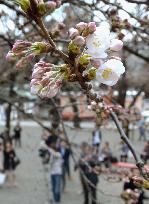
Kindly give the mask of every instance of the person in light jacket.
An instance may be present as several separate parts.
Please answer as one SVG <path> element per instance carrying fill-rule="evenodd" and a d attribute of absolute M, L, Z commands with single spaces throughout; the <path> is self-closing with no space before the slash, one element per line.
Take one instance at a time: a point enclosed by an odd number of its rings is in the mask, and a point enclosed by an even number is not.
<path fill-rule="evenodd" d="M 60 203 L 61 199 L 61 189 L 62 173 L 62 166 L 63 160 L 61 154 L 58 150 L 57 145 L 57 143 L 54 137 L 55 136 L 50 136 L 46 142 L 50 156 L 50 160 L 49 162 L 50 168 L 51 182 L 53 197 L 55 203 Z"/>
<path fill-rule="evenodd" d="M 100 127 L 96 125 L 95 129 L 92 133 L 92 144 L 95 149 L 95 153 L 99 154 L 97 153 L 99 153 L 100 143 L 101 145 L 102 136 L 101 132 Z"/>

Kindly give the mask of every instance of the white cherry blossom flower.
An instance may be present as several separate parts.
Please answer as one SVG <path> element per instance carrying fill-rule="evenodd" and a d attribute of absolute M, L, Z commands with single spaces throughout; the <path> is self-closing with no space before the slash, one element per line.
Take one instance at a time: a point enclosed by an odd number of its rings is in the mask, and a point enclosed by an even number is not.
<path fill-rule="evenodd" d="M 93 34 L 89 35 L 86 39 L 87 53 L 91 55 L 94 58 L 106 58 L 107 56 L 106 50 L 110 47 L 110 30 L 107 26 L 103 26 L 103 25 L 101 26 L 96 28 L 96 30 Z"/>
<path fill-rule="evenodd" d="M 96 77 L 99 82 L 107 85 L 112 86 L 116 84 L 122 73 L 123 74 L 125 71 L 125 67 L 124 67 L 122 62 L 119 60 L 115 59 L 111 59 L 109 60 L 100 66 L 96 73 Z"/>

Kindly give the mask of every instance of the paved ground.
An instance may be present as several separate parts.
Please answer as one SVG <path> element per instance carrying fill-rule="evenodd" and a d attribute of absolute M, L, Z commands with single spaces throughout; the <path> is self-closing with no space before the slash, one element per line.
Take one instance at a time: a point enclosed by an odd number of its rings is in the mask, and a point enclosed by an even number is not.
<path fill-rule="evenodd" d="M 0 189 L 0 204 L 46 204 L 47 196 L 47 190 L 45 182 L 43 167 L 42 167 L 40 159 L 38 156 L 38 145 L 40 141 L 41 128 L 36 125 L 27 123 L 23 123 L 23 149 L 17 149 L 17 152 L 22 161 L 20 165 L 17 170 L 17 179 L 18 187 L 14 188 L 9 188 L 4 187 Z M 105 195 L 101 192 L 98 193 L 99 200 L 103 204 L 121 204 L 123 203 L 121 199 L 116 196 L 119 196 L 122 188 L 122 183 L 110 183 L 106 182 L 103 178 L 100 178 L 99 188 L 104 192 L 108 194 L 112 194 L 114 196 L 110 196 Z M 67 186 L 68 192 L 63 195 L 62 204 L 79 204 L 83 203 L 83 197 L 79 193 L 81 190 L 78 173 L 72 172 L 73 180 L 68 182 Z M 88 129 L 84 131 L 80 130 L 70 131 L 67 132 L 72 142 L 81 143 L 81 141 L 91 141 L 91 129 Z M 117 154 L 119 150 L 118 144 L 120 140 L 118 134 L 113 130 L 103 130 L 103 140 L 106 141 L 110 141 L 110 142 L 115 154 Z M 143 147 L 144 142 L 137 142 L 137 134 L 136 134 L 133 142 L 136 147 L 139 153 Z M 3 130 L 1 126 L 0 131 Z"/>

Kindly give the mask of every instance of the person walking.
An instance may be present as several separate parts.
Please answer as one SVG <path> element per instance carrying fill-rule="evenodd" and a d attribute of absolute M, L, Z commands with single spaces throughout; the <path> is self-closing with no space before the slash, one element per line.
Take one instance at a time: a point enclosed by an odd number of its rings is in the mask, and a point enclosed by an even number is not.
<path fill-rule="evenodd" d="M 141 117 L 141 118 L 138 123 L 139 129 L 139 139 L 141 142 L 142 138 L 145 142 L 146 140 L 146 132 L 145 125 L 145 121 L 144 117 Z"/>
<path fill-rule="evenodd" d="M 99 165 L 97 163 L 98 159 L 94 154 L 93 156 L 93 151 L 91 147 L 87 146 L 86 147 L 86 148 L 84 156 L 81 157 L 79 162 L 81 178 L 81 181 L 83 189 L 84 199 L 84 204 L 89 204 L 90 201 L 90 199 L 92 204 L 97 204 L 97 197 L 96 190 L 98 181 L 98 177 Z"/>
<path fill-rule="evenodd" d="M 18 122 L 14 128 L 14 137 L 15 143 L 15 147 L 18 147 L 16 146 L 21 147 L 22 146 L 21 139 L 21 133 L 22 129 L 19 122 Z"/>
<path fill-rule="evenodd" d="M 146 164 L 149 159 L 149 141 L 147 141 L 144 148 L 142 154 L 141 152 L 141 157 L 145 163 Z"/>
<path fill-rule="evenodd" d="M 129 149 L 127 144 L 125 144 L 122 140 L 121 142 L 121 147 L 120 160 L 122 162 L 127 162 L 128 158 Z"/>
<path fill-rule="evenodd" d="M 112 153 L 109 142 L 106 141 L 103 146 L 103 147 L 101 151 L 101 156 L 103 160 L 104 164 L 106 168 L 110 168 L 111 165 Z"/>
<path fill-rule="evenodd" d="M 60 203 L 61 199 L 61 189 L 62 173 L 62 164 L 63 160 L 61 154 L 58 150 L 57 145 L 57 143 L 54 137 L 49 137 L 47 141 L 46 142 L 47 147 L 48 145 L 48 150 L 50 155 L 50 159 L 49 163 L 50 167 L 51 183 L 52 188 L 53 198 L 55 203 Z"/>
<path fill-rule="evenodd" d="M 97 124 L 95 128 L 95 129 L 92 133 L 92 144 L 95 149 L 96 154 L 100 153 L 99 152 L 100 144 L 101 144 L 102 136 L 100 128 Z"/>

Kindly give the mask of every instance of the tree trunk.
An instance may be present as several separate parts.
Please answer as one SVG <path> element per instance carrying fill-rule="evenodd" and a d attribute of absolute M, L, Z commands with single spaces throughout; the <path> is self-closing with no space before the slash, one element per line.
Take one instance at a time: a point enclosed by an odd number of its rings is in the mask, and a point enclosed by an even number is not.
<path fill-rule="evenodd" d="M 118 93 L 117 102 L 123 107 L 125 107 L 126 95 L 128 87 L 126 79 L 126 75 L 124 74 L 122 77 L 121 81 L 120 81 L 118 89 Z"/>
<path fill-rule="evenodd" d="M 5 111 L 6 117 L 6 121 L 5 126 L 7 129 L 9 133 L 10 130 L 10 126 L 11 116 L 11 112 L 12 108 L 11 104 L 8 104 Z"/>
<path fill-rule="evenodd" d="M 10 130 L 11 126 L 10 128 L 11 116 L 12 106 L 9 102 L 8 105 L 6 108 L 5 112 L 6 116 L 6 120 L 5 127 L 7 128 L 8 134 L 9 136 Z M 9 91 L 9 95 L 10 99 L 13 98 L 14 92 L 13 88 L 14 89 L 15 76 L 16 75 L 12 73 L 11 75 L 10 73 L 10 77 L 9 75 L 11 82 L 10 81 Z"/>

